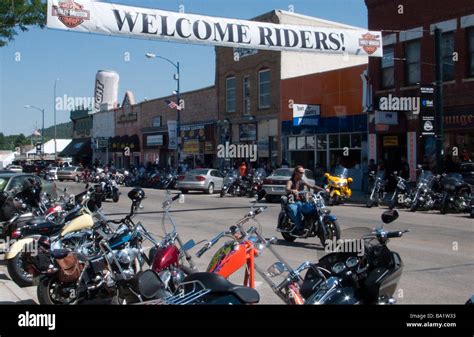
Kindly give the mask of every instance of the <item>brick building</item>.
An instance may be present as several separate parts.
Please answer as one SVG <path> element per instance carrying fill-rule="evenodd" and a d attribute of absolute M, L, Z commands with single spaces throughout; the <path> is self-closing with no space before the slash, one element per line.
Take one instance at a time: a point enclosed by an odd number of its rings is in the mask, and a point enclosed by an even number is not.
<path fill-rule="evenodd" d="M 354 179 L 353 188 L 361 189 L 362 171 L 361 166 L 363 159 L 367 160 L 367 115 L 364 109 L 364 83 L 362 79 L 367 70 L 367 64 L 286 79 L 281 81 L 282 130 L 284 149 L 283 153 L 292 167 L 301 164 L 315 171 L 317 179 L 321 179 L 323 174 L 333 169 L 339 164 L 349 169 L 350 176 Z M 311 123 L 294 126 L 293 107 L 287 103 L 290 101 L 299 104 L 314 106 L 319 112 L 316 123 Z"/>
<path fill-rule="evenodd" d="M 382 97 L 419 97 L 419 84 L 429 84 L 435 82 L 435 53 L 434 28 L 442 29 L 443 78 L 443 107 L 445 127 L 444 142 L 445 154 L 452 154 L 453 147 L 458 148 L 460 156 L 463 149 L 470 153 L 472 159 L 474 154 L 474 2 L 470 0 L 457 0 L 452 3 L 440 0 L 421 0 L 417 1 L 399 0 L 365 0 L 368 11 L 369 30 L 383 30 L 384 59 L 371 58 L 369 64 L 369 74 L 373 91 L 373 111 L 370 116 L 369 134 L 370 146 L 370 156 L 375 159 L 383 159 L 389 168 L 397 169 L 401 157 L 407 157 L 411 168 L 411 178 L 415 177 L 414 165 L 423 161 L 425 154 L 433 164 L 435 146 L 434 137 L 420 137 L 420 119 L 411 111 L 381 111 L 379 103 Z"/>
<path fill-rule="evenodd" d="M 217 105 L 215 87 L 212 86 L 196 90 L 180 93 L 180 99 L 185 102 L 181 105 L 185 108 L 180 112 L 180 126 L 182 142 L 181 147 L 182 159 L 187 161 L 191 166 L 198 165 L 214 166 L 216 158 L 216 135 Z M 143 163 L 156 162 L 163 165 L 175 166 L 177 155 L 176 150 L 169 150 L 168 121 L 177 121 L 177 110 L 167 107 L 166 100 L 175 101 L 175 95 L 141 102 L 141 130 L 143 147 L 142 156 Z"/>
<path fill-rule="evenodd" d="M 224 47 L 216 47 L 216 88 L 218 100 L 219 128 L 219 142 L 222 144 L 228 141 L 232 143 L 246 143 L 258 145 L 258 164 L 270 163 L 274 166 L 281 164 L 283 153 L 288 146 L 282 142 L 282 111 L 288 103 L 281 100 L 282 94 L 281 81 L 286 79 L 340 68 L 353 66 L 367 63 L 367 57 L 363 56 L 321 54 L 317 53 L 239 49 Z M 355 29 L 355 27 L 289 12 L 274 10 L 251 20 L 281 24 L 301 25 Z M 227 165 L 232 164 L 228 160 Z M 220 166 L 226 165 L 221 162 Z"/>

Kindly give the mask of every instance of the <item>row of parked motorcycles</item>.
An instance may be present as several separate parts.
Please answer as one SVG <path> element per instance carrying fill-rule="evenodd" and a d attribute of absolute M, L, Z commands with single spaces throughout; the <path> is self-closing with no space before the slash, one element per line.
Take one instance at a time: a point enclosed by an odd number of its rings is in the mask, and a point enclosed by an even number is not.
<path fill-rule="evenodd" d="M 416 184 L 413 186 L 396 171 L 392 175 L 396 182 L 396 187 L 388 202 L 389 209 L 400 208 L 405 208 L 413 212 L 420 210 L 428 211 L 431 210 L 439 210 L 441 214 L 452 213 L 470 213 L 470 217 L 474 217 L 474 200 L 471 186 L 465 182 L 461 174 L 457 173 L 446 173 L 435 175 L 431 170 L 425 170 L 420 166 L 418 167 L 419 175 Z M 387 184 L 384 171 L 376 173 L 371 171 L 369 174 L 370 189 L 366 207 L 378 206 L 382 203 L 386 195 L 385 189 Z"/>
<path fill-rule="evenodd" d="M 382 225 L 374 230 L 361 227 L 344 237 L 339 228 L 336 220 L 325 207 L 322 193 L 307 193 L 306 197 L 314 203 L 315 214 L 304 219 L 309 235 L 319 236 L 321 243 L 340 238 L 360 240 L 364 243 L 363 253 L 333 251 L 315 263 L 306 260 L 294 269 L 277 251 L 277 239 L 264 237 L 258 217 L 267 208 L 256 204 L 266 195 L 263 190 L 259 191 L 247 214 L 212 239 L 196 243 L 192 240 L 184 242 L 178 233 L 177 226 L 170 213 L 170 208 L 181 196 L 168 194 L 162 205 L 163 213 L 161 224 L 164 235 L 158 241 L 135 217 L 141 207 L 146 193 L 140 188 L 134 188 L 128 194 L 131 203 L 129 212 L 123 219 L 109 219 L 101 210 L 102 196 L 101 184 L 92 184 L 77 196 L 66 193 L 57 200 L 40 200 L 41 204 L 30 205 L 32 214 L 17 214 L 2 223 L 2 236 L 16 239 L 5 254 L 9 275 L 20 287 L 36 284 L 39 304 L 76 304 L 90 300 L 104 300 L 114 304 L 255 304 L 261 299 L 255 288 L 255 277 L 258 273 L 285 304 L 390 304 L 395 302 L 393 296 L 404 267 L 399 254 L 388 249 L 389 239 L 401 237 L 406 231 L 387 231 Z M 213 254 L 205 271 L 199 272 L 193 259 L 202 257 L 223 239 L 229 239 Z M 278 232 L 289 234 L 294 225 L 281 212 L 277 228 Z M 267 250 L 278 260 L 266 269 L 259 265 L 258 258 Z M 397 210 L 383 212 L 382 221 L 386 224 L 393 222 L 398 216 Z M 228 278 L 241 270 L 246 271 L 241 285 L 231 283 Z M 190 250 L 203 243 L 193 258 Z M 32 189 L 29 193 L 38 198 L 38 190 Z M 153 247 L 147 251 L 144 246 Z M 23 203 L 31 202 L 24 198 Z"/>
<path fill-rule="evenodd" d="M 266 171 L 262 168 L 258 168 L 251 171 L 245 176 L 240 176 L 239 170 L 235 169 L 224 172 L 225 176 L 222 189 L 220 193 L 221 198 L 227 195 L 242 197 L 245 196 L 251 197 L 255 197 L 262 189 L 263 184 L 264 180 L 267 175 Z"/>

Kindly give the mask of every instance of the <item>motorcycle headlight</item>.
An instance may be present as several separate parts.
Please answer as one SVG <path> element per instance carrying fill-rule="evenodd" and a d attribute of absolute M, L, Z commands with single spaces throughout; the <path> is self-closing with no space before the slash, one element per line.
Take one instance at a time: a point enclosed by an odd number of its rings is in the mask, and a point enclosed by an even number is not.
<path fill-rule="evenodd" d="M 340 181 L 337 185 L 340 187 L 344 187 L 346 184 L 347 183 L 341 182 Z"/>

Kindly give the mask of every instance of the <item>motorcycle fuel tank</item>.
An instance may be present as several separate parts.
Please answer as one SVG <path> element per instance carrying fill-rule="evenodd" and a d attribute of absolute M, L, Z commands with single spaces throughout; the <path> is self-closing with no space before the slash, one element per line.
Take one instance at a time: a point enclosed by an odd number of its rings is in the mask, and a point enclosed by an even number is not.
<path fill-rule="evenodd" d="M 228 277 L 238 270 L 244 265 L 246 264 L 247 258 L 246 246 L 244 242 L 236 245 L 234 241 L 228 242 L 221 248 L 215 253 L 207 269 L 208 272 L 216 273 L 226 278 Z"/>
<path fill-rule="evenodd" d="M 177 265 L 179 260 L 180 253 L 177 247 L 173 245 L 168 246 L 163 248 L 157 248 L 156 252 L 153 259 L 152 270 L 159 272 L 163 270 L 172 265 Z"/>

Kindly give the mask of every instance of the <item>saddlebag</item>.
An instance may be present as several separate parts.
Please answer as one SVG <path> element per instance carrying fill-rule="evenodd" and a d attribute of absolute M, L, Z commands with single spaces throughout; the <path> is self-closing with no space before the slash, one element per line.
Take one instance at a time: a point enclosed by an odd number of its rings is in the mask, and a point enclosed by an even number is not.
<path fill-rule="evenodd" d="M 59 268 L 58 274 L 58 278 L 60 282 L 69 283 L 74 282 L 78 280 L 84 267 L 84 266 L 78 259 L 76 255 L 72 251 L 65 256 L 61 258 L 56 258 L 55 260 Z"/>

